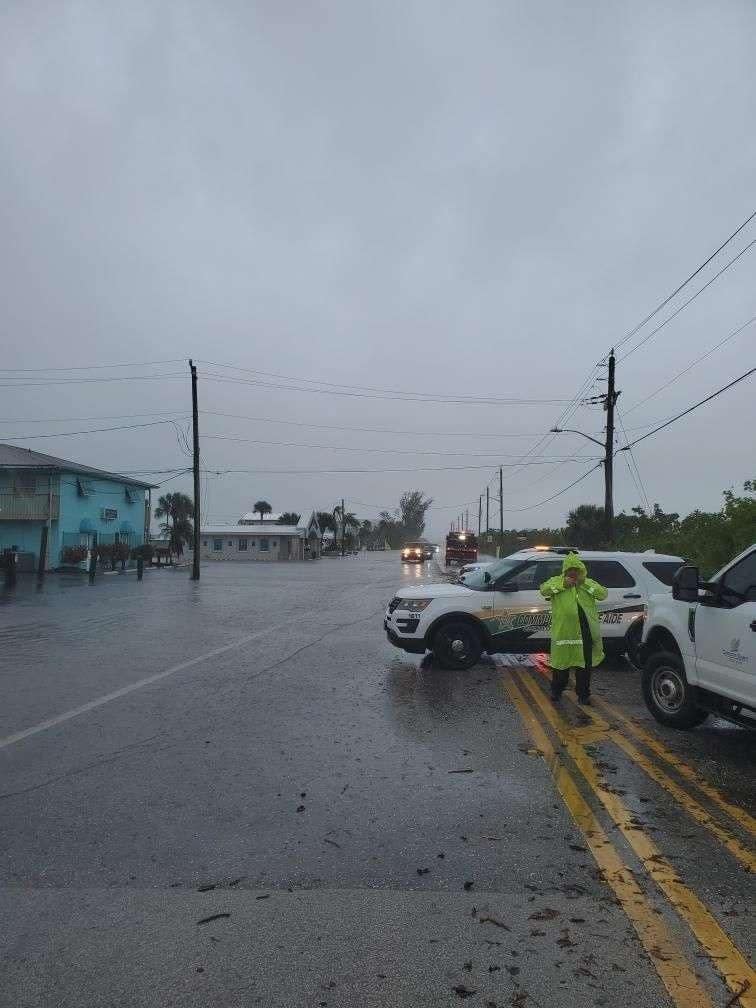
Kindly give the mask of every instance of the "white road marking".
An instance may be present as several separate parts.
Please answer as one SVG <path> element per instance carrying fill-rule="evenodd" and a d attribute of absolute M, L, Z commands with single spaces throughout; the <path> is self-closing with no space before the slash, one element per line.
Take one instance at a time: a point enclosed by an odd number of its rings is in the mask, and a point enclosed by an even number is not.
<path fill-rule="evenodd" d="M 0 750 L 54 727 L 154 683 L 215 657 L 242 646 L 265 635 L 289 626 L 289 623 L 283 623 L 245 636 L 229 644 L 219 647 L 201 655 L 194 657 L 153 675 L 137 681 L 86 703 L 80 706 L 50 718 L 35 725 L 0 739 Z"/>

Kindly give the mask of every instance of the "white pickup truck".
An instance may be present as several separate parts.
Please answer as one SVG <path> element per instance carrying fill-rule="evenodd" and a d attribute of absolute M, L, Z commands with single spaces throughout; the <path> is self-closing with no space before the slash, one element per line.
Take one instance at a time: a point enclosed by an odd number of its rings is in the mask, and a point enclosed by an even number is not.
<path fill-rule="evenodd" d="M 658 721 L 673 728 L 687 729 L 700 725 L 711 713 L 745 727 L 756 729 L 756 545 L 752 545 L 728 564 L 709 581 L 700 582 L 698 568 L 690 565 L 681 566 L 674 579 L 672 594 L 654 595 L 649 599 L 641 652 L 643 664 L 643 693 L 648 708 Z"/>

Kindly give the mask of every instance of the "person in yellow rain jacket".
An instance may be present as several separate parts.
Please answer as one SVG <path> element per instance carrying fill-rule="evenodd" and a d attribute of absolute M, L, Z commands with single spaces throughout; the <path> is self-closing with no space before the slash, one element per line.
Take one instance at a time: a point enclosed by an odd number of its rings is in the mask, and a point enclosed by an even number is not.
<path fill-rule="evenodd" d="M 589 704 L 591 672 L 604 658 L 601 630 L 598 615 L 597 602 L 607 598 L 607 589 L 587 577 L 586 567 L 576 554 L 570 553 L 564 558 L 561 575 L 553 577 L 540 586 L 540 592 L 552 605 L 551 644 L 550 666 L 552 670 L 551 698 L 557 702 L 569 682 L 569 670 L 574 669 L 577 695 L 580 703 Z"/>

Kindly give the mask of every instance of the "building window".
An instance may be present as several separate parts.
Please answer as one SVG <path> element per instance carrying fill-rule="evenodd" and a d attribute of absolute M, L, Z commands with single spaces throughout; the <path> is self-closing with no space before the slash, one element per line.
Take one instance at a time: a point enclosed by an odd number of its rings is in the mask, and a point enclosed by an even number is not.
<path fill-rule="evenodd" d="M 248 547 L 248 542 L 247 538 L 239 538 L 238 543 L 238 551 L 247 551 Z"/>
<path fill-rule="evenodd" d="M 95 488 L 91 482 L 78 478 L 77 479 L 76 483 L 77 487 L 77 494 L 81 497 L 88 497 L 95 493 Z"/>
<path fill-rule="evenodd" d="M 231 547 L 233 546 L 233 540 L 228 540 L 228 546 Z"/>
<path fill-rule="evenodd" d="M 260 551 L 263 552 L 269 551 L 270 547 L 269 544 L 269 540 L 266 538 L 260 538 Z"/>
<path fill-rule="evenodd" d="M 213 538 L 213 551 L 222 551 L 223 547 L 223 540 L 219 538 Z"/>
<path fill-rule="evenodd" d="M 202 541 L 202 544 L 205 548 L 208 544 L 208 541 L 206 539 Z"/>

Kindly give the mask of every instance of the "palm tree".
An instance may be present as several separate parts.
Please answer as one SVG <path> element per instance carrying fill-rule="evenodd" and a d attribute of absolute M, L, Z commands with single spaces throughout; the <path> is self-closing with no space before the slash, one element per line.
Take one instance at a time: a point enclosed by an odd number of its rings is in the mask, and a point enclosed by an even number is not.
<path fill-rule="evenodd" d="M 373 524 L 371 520 L 366 519 L 361 522 L 358 534 L 359 541 L 362 546 L 367 545 L 371 539 L 373 532 Z"/>
<path fill-rule="evenodd" d="M 288 525 L 297 526 L 300 520 L 301 516 L 300 514 L 293 512 L 283 512 L 278 519 L 278 524 L 283 525 Z"/>
<path fill-rule="evenodd" d="M 337 535 L 340 528 L 342 541 L 346 539 L 347 529 L 358 529 L 360 525 L 359 519 L 353 513 L 347 512 L 342 513 L 341 505 L 337 505 L 333 511 L 333 520 L 335 528 L 335 532 Z"/>
<path fill-rule="evenodd" d="M 253 513 L 259 513 L 261 522 L 264 520 L 264 515 L 272 513 L 272 506 L 265 500 L 256 501 L 253 507 Z"/>
<path fill-rule="evenodd" d="M 159 526 L 169 541 L 169 548 L 182 556 L 184 544 L 191 540 L 193 533 L 192 517 L 194 508 L 192 499 L 186 494 L 178 492 L 162 495 L 158 501 L 158 505 L 155 509 L 155 517 L 166 519 Z"/>

